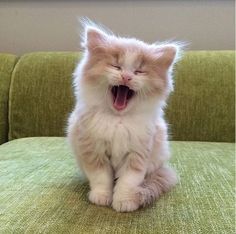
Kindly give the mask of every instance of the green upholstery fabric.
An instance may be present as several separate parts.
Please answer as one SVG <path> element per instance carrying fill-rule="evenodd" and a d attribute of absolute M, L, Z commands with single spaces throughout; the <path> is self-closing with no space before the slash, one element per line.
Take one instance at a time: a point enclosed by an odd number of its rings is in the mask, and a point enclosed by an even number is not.
<path fill-rule="evenodd" d="M 167 117 L 171 126 L 171 133 L 174 140 L 229 142 L 235 142 L 235 87 L 235 52 L 231 51 L 217 51 L 215 52 L 209 51 L 188 52 L 184 58 L 177 67 L 176 74 L 175 91 L 170 99 L 169 105 L 167 111 Z"/>
<path fill-rule="evenodd" d="M 27 54 L 21 57 L 18 62 L 16 57 L 12 55 L 0 54 L 0 144 L 7 141 L 8 123 L 9 117 L 9 139 L 14 140 L 0 145 L 0 233 L 134 233 L 138 234 L 149 233 L 187 233 L 223 233 L 227 234 L 234 233 L 234 223 L 235 219 L 234 206 L 234 187 L 235 175 L 234 165 L 235 143 L 213 143 L 213 141 L 228 142 L 235 142 L 235 106 L 234 101 L 235 53 L 228 51 L 193 51 L 187 53 L 176 68 L 175 91 L 171 96 L 166 112 L 166 116 L 170 125 L 172 139 L 177 141 L 171 142 L 172 156 L 171 164 L 176 168 L 181 179 L 177 187 L 149 207 L 130 213 L 117 213 L 110 208 L 92 205 L 87 201 L 88 184 L 83 178 L 81 172 L 76 168 L 76 164 L 64 137 L 31 137 L 35 136 L 64 136 L 67 117 L 74 104 L 72 89 L 72 73 L 81 55 L 80 53 L 62 52 L 43 52 Z"/>
<path fill-rule="evenodd" d="M 10 107 L 11 105 L 9 116 L 10 126 L 9 139 L 33 136 L 60 136 L 65 135 L 66 124 L 69 112 L 72 110 L 72 102 L 73 98 L 72 89 L 72 79 L 71 79 L 75 66 L 79 59 L 79 53 L 61 52 L 39 52 L 37 53 L 27 54 L 22 56 L 15 68 L 12 80 L 10 96 Z"/>
<path fill-rule="evenodd" d="M 176 70 L 175 91 L 171 97 L 167 111 L 167 118 L 170 125 L 172 140 L 218 141 L 234 142 L 235 138 L 234 101 L 234 52 L 228 51 L 212 51 L 208 52 L 200 51 L 187 52 L 181 63 L 177 66 Z M 71 75 L 80 55 L 75 53 L 42 52 L 24 55 L 17 64 L 12 79 L 10 98 L 11 109 L 10 110 L 10 127 L 9 138 L 14 139 L 23 137 L 42 136 L 64 136 L 67 117 L 73 106 L 73 98 L 71 84 Z"/>
<path fill-rule="evenodd" d="M 138 234 L 149 233 L 159 233 L 163 234 L 180 233 L 190 234 L 195 233 L 211 233 L 230 234 L 234 232 L 234 143 L 181 142 L 171 142 L 172 158 L 171 163 L 177 170 L 181 180 L 177 187 L 149 207 L 132 213 L 117 213 L 110 208 L 94 206 L 87 201 L 88 185 L 77 171 L 74 160 L 64 138 L 54 137 L 43 137 L 41 138 L 28 138 L 15 140 L 2 145 L 0 149 L 0 233 L 108 233 L 134 233 Z"/>
<path fill-rule="evenodd" d="M 11 79 L 11 75 L 18 57 L 10 54 L 0 54 L 0 145 L 8 140 L 8 105 L 9 91 Z"/>

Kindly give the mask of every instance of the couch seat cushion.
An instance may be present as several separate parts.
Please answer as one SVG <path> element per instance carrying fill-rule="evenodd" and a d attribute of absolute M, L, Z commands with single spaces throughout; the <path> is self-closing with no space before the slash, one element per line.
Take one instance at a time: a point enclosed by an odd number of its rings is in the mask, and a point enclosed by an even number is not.
<path fill-rule="evenodd" d="M 130 213 L 117 213 L 110 208 L 94 206 L 87 201 L 88 185 L 76 167 L 74 159 L 64 138 L 56 137 L 42 137 L 40 138 L 25 138 L 11 141 L 0 146 L 0 233 L 133 233 L 234 233 L 234 197 L 233 193 L 234 181 L 234 143 L 175 142 L 171 142 L 172 156 L 171 163 L 177 170 L 181 180 L 177 187 L 149 207 Z"/>

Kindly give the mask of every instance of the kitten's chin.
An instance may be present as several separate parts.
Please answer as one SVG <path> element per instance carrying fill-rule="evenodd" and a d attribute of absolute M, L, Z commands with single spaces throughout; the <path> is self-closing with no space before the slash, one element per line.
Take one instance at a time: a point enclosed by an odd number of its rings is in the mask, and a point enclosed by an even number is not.
<path fill-rule="evenodd" d="M 134 90 L 130 89 L 128 86 L 122 85 L 118 85 L 120 86 L 112 86 L 111 89 L 111 99 L 112 105 L 115 110 L 120 112 L 126 110 L 128 106 L 133 98 L 134 98 L 135 94 Z"/>

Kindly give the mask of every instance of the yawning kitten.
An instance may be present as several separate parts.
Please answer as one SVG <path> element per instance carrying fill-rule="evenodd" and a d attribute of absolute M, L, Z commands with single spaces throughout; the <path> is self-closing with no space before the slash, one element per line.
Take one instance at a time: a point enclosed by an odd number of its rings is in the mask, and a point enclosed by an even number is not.
<path fill-rule="evenodd" d="M 89 200 L 98 205 L 111 205 L 117 211 L 124 212 L 133 211 L 153 201 L 176 184 L 177 180 L 175 172 L 167 165 L 167 161 L 170 157 L 167 135 L 167 125 L 163 117 L 163 107 L 172 88 L 171 72 L 174 64 L 180 56 L 180 48 L 177 43 L 149 44 L 133 38 L 122 38 L 106 32 L 95 25 L 85 25 L 85 34 L 83 38 L 84 55 L 74 74 L 74 81 L 76 101 L 76 106 L 69 119 L 68 128 L 68 138 L 80 166 L 89 180 L 90 186 Z"/>

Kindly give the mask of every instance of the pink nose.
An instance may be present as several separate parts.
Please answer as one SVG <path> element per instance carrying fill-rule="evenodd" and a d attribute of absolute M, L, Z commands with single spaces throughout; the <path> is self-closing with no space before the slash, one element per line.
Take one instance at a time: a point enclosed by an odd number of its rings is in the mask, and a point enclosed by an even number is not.
<path fill-rule="evenodd" d="M 124 82 L 126 83 L 130 81 L 131 79 L 132 81 L 132 77 L 128 74 L 123 74 L 121 75 Z"/>

